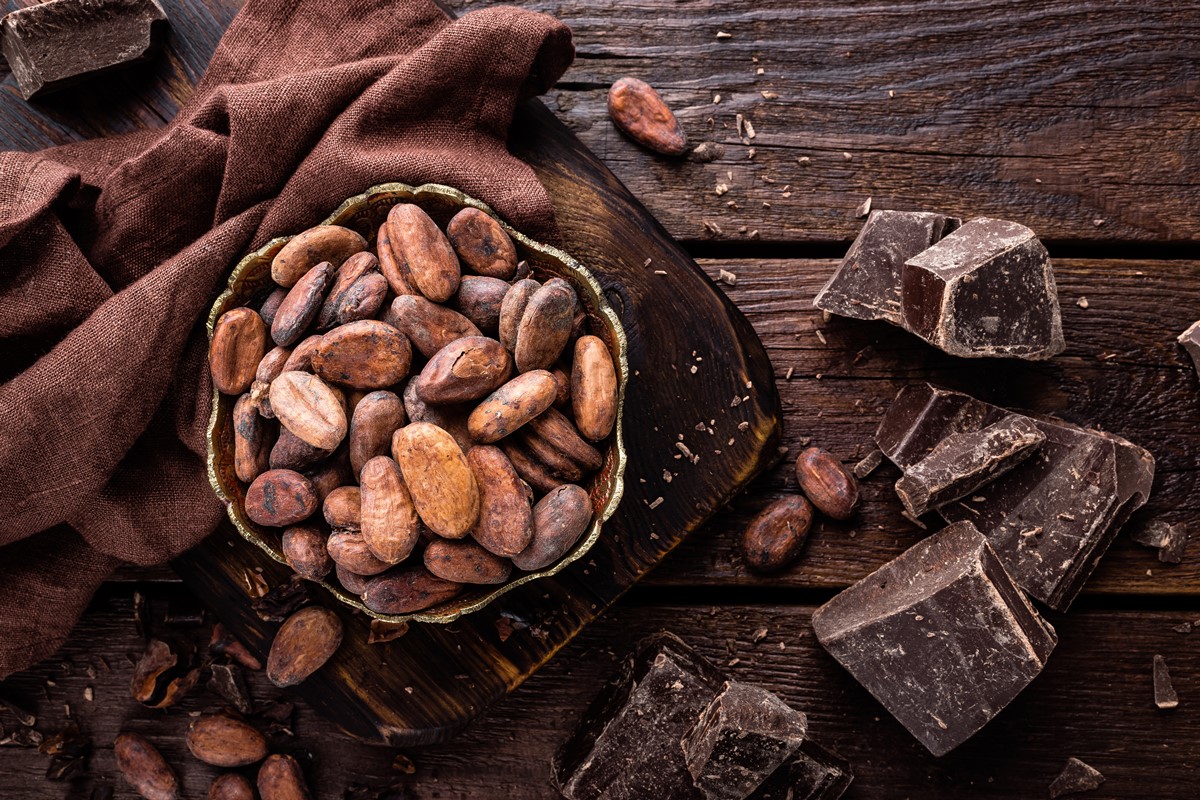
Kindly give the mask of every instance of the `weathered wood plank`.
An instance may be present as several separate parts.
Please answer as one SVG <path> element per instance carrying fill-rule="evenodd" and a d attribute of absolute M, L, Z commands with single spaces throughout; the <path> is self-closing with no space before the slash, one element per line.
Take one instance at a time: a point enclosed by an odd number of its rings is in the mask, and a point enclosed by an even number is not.
<path fill-rule="evenodd" d="M 811 606 L 651 607 L 624 604 L 583 634 L 547 667 L 452 744 L 403 752 L 417 765 L 412 776 L 391 769 L 394 749 L 364 746 L 346 738 L 304 705 L 296 709 L 295 740 L 276 738 L 275 750 L 311 754 L 310 774 L 318 798 L 336 800 L 351 782 L 381 787 L 396 780 L 418 798 L 556 798 L 548 784 L 549 758 L 616 662 L 642 636 L 664 628 L 676 632 L 738 678 L 763 684 L 809 714 L 812 733 L 852 761 L 858 778 L 847 798 L 1040 798 L 1067 756 L 1080 756 L 1108 776 L 1102 797 L 1177 800 L 1194 797 L 1194 765 L 1200 757 L 1200 719 L 1194 702 L 1200 683 L 1190 666 L 1200 662 L 1200 632 L 1182 635 L 1172 627 L 1200 616 L 1200 610 L 1126 613 L 1083 611 L 1053 618 L 1062 639 L 1044 674 L 976 738 L 945 758 L 934 759 L 815 644 L 809 624 Z M 0 772 L 7 800 L 87 797 L 95 784 L 116 785 L 119 800 L 135 796 L 117 780 L 110 743 L 120 730 L 137 730 L 152 739 L 181 773 L 186 797 L 202 797 L 216 771 L 189 757 L 182 740 L 191 712 L 216 707 L 214 696 L 198 688 L 179 706 L 167 712 L 143 709 L 127 697 L 131 667 L 123 653 L 140 653 L 142 645 L 133 630 L 128 589 L 111 591 L 100 599 L 60 656 L 5 682 L 4 693 L 38 703 L 39 729 L 51 733 L 62 726 L 64 700 L 95 744 L 86 779 L 70 785 L 49 783 L 42 777 L 48 757 L 26 750 L 0 747 Z M 1157 652 L 1167 657 L 1182 704 L 1172 712 L 1157 711 L 1152 702 L 1151 659 Z M 255 674 L 251 694 L 260 701 L 284 696 Z M 201 643 L 208 628 L 175 631 Z M 101 670 L 94 680 L 83 672 L 89 663 Z M 94 687 L 95 703 L 82 699 L 86 686 Z M 98 656 L 107 658 L 113 672 L 100 669 Z M 752 641 L 759 627 L 768 630 L 761 642 Z"/>

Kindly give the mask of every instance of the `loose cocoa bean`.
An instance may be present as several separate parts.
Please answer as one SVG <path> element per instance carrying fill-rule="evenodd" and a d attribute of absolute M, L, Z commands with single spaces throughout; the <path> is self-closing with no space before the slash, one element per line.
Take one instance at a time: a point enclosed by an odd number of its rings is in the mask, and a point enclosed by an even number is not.
<path fill-rule="evenodd" d="M 330 262 L 335 269 L 353 254 L 367 249 L 367 241 L 357 233 L 341 226 L 324 225 L 312 228 L 295 236 L 280 250 L 272 261 L 271 272 L 274 282 L 284 287 L 291 287 L 316 265 L 322 262 Z"/>
<path fill-rule="evenodd" d="M 372 458 L 390 453 L 391 441 L 394 431 L 405 425 L 406 417 L 403 401 L 394 393 L 383 389 L 368 393 L 356 406 L 351 419 L 348 438 L 350 462 L 355 475 L 359 475 L 364 464 Z"/>
<path fill-rule="evenodd" d="M 209 800 L 255 800 L 254 788 L 248 779 L 237 773 L 225 773 L 214 779 L 210 787 L 208 796 Z"/>
<path fill-rule="evenodd" d="M 618 80 L 611 86 L 608 96 L 608 109 L 609 115 L 616 127 L 640 145 L 664 155 L 673 156 L 682 155 L 687 149 L 687 139 L 677 119 L 656 91 L 648 84 L 636 78 L 626 77 Z"/>
<path fill-rule="evenodd" d="M 510 376 L 512 369 L 512 358 L 498 341 L 485 337 L 464 337 L 449 344 L 433 356 L 416 379 L 416 390 L 420 398 L 429 404 L 450 404 L 466 402 L 482 398 L 499 388 Z"/>
<path fill-rule="evenodd" d="M 265 323 L 269 327 L 273 322 L 275 315 L 287 294 L 287 289 L 280 287 L 275 289 L 267 296 L 262 305 L 259 312 Z"/>
<path fill-rule="evenodd" d="M 312 800 L 299 764 L 291 755 L 273 754 L 264 761 L 259 770 L 257 778 L 257 786 L 261 800 Z"/>
<path fill-rule="evenodd" d="M 417 422 L 395 431 L 392 444 L 393 456 L 400 468 L 420 519 L 435 533 L 445 538 L 458 539 L 467 535 L 478 519 L 480 504 L 478 487 L 461 448 L 448 432 L 431 424 Z"/>
<path fill-rule="evenodd" d="M 376 456 L 364 465 L 361 475 L 361 529 L 364 541 L 374 556 L 391 564 L 399 563 L 409 556 L 419 540 L 417 511 L 397 463 L 387 456 Z"/>
<path fill-rule="evenodd" d="M 347 432 L 347 423 L 343 404 L 344 398 L 315 375 L 296 371 L 284 371 L 271 384 L 270 397 L 272 409 L 283 426 L 307 443 L 325 450 L 333 450 L 340 444 Z"/>
<path fill-rule="evenodd" d="M 280 469 L 263 472 L 250 485 L 245 498 L 245 513 L 256 523 L 267 526 L 284 527 L 300 522 L 313 514 L 319 503 L 315 488 L 309 479 L 295 471 Z"/>
<path fill-rule="evenodd" d="M 323 506 L 323 515 L 327 523 L 336 531 L 358 531 L 361 527 L 361 492 L 358 486 L 342 486 L 331 492 L 325 499 Z"/>
<path fill-rule="evenodd" d="M 603 464 L 603 454 L 584 440 L 570 420 L 556 409 L 549 408 L 528 423 L 528 433 L 544 441 L 555 450 L 580 467 L 585 472 L 597 471 Z M 538 451 L 531 446 L 531 452 L 538 456 Z"/>
<path fill-rule="evenodd" d="M 448 581 L 467 584 L 499 584 L 507 580 L 512 571 L 512 564 L 506 559 L 496 556 L 475 542 L 468 540 L 455 541 L 437 540 L 429 544 L 423 554 L 424 565 L 433 575 Z"/>
<path fill-rule="evenodd" d="M 379 389 L 396 384 L 408 374 L 412 357 L 412 348 L 407 338 L 396 328 L 376 320 L 361 320 L 343 325 L 325 334 L 312 359 L 312 366 L 315 373 L 326 380 L 363 389 Z"/>
<path fill-rule="evenodd" d="M 515 351 L 520 323 L 529 301 L 533 294 L 541 288 L 541 283 L 528 277 L 515 282 L 505 296 L 501 305 L 501 313 L 499 323 L 499 340 L 510 352 Z"/>
<path fill-rule="evenodd" d="M 587 529 L 593 514 L 592 501 L 587 491 L 576 485 L 568 484 L 554 489 L 536 504 L 533 511 L 534 527 L 533 539 L 527 548 L 512 558 L 514 565 L 521 570 L 530 571 L 542 569 L 556 562 L 575 544 Z"/>
<path fill-rule="evenodd" d="M 413 285 L 427 298 L 435 302 L 445 302 L 457 291 L 461 275 L 461 268 L 454 250 L 449 241 L 436 224 L 418 205 L 400 203 L 390 210 L 386 222 L 390 244 L 398 262 L 403 262 Z"/>
<path fill-rule="evenodd" d="M 249 483 L 269 468 L 271 447 L 265 427 L 267 422 L 260 416 L 251 394 L 247 393 L 240 396 L 233 408 L 232 417 L 234 440 L 234 470 L 239 480 Z"/>
<path fill-rule="evenodd" d="M 338 447 L 329 458 L 302 472 L 313 484 L 319 502 L 323 503 L 330 493 L 340 487 L 353 482 L 354 477 L 351 471 L 346 447 Z"/>
<path fill-rule="evenodd" d="M 190 723 L 186 737 L 187 747 L 194 757 L 207 764 L 220 767 L 238 767 L 258 762 L 268 755 L 268 744 L 262 733 L 247 723 L 230 715 L 219 713 L 197 717 Z"/>
<path fill-rule="evenodd" d="M 290 290 L 277 312 L 271 327 L 271 335 L 276 344 L 282 346 L 290 346 L 298 342 L 317 316 L 332 282 L 334 269 L 330 262 L 322 262 L 303 275 Z"/>
<path fill-rule="evenodd" d="M 585 471 L 581 466 L 569 458 L 552 444 L 532 431 L 529 425 L 516 434 L 518 439 L 526 449 L 531 457 L 546 468 L 558 483 L 577 483 L 585 477 Z"/>
<path fill-rule="evenodd" d="M 538 492 L 545 493 L 549 492 L 561 485 L 562 481 L 554 476 L 547 467 L 536 460 L 521 441 L 514 438 L 506 438 L 498 444 L 521 478 Z"/>
<path fill-rule="evenodd" d="M 571 389 L 572 407 L 576 424 L 582 435 L 593 441 L 599 441 L 607 437 L 614 427 L 617 414 L 617 396 L 618 388 L 616 370 L 611 354 L 603 340 L 593 335 L 580 336 L 575 345 Z"/>
<path fill-rule="evenodd" d="M 340 564 L 335 564 L 335 573 L 338 581 L 347 592 L 354 595 L 361 596 L 366 591 L 370 577 L 353 572 Z"/>
<path fill-rule="evenodd" d="M 267 328 L 259 314 L 248 308 L 235 308 L 221 315 L 214 327 L 209 353 L 210 370 L 215 388 L 224 394 L 239 395 L 247 391 L 253 382 L 258 365 L 266 352 L 267 344 Z"/>
<path fill-rule="evenodd" d="M 469 406 L 453 405 L 430 405 L 420 398 L 417 392 L 417 383 L 415 378 L 409 380 L 404 389 L 402 398 L 409 422 L 425 422 L 436 425 L 451 434 L 464 452 L 468 451 L 474 444 L 467 426 L 467 418 L 471 410 Z"/>
<path fill-rule="evenodd" d="M 339 325 L 375 317 L 382 307 L 387 295 L 388 285 L 383 275 L 378 272 L 368 272 L 342 291 L 338 291 L 336 286 L 330 293 L 318 317 L 317 326 L 319 330 L 327 330 Z"/>
<path fill-rule="evenodd" d="M 345 301 L 341 300 L 359 280 L 369 274 L 378 274 L 378 260 L 372 253 L 365 251 L 352 255 L 337 270 L 326 300 L 317 316 L 317 325 L 319 329 L 324 330 L 350 320 L 337 321 L 337 307 Z M 372 313 L 355 319 L 367 318 L 375 314 L 383 302 Z M 382 283 L 386 294 L 386 279 Z"/>
<path fill-rule="evenodd" d="M 398 296 L 418 295 L 419 291 L 415 287 L 407 270 L 407 265 L 397 255 L 392 246 L 387 224 L 383 224 L 379 228 L 377 235 L 377 249 L 380 269 L 393 293 Z"/>
<path fill-rule="evenodd" d="M 511 286 L 508 283 L 497 278 L 473 275 L 463 276 L 459 289 L 452 302 L 452 307 L 471 321 L 483 332 L 489 335 L 497 335 L 503 300 Z"/>
<path fill-rule="evenodd" d="M 297 574 L 314 581 L 322 579 L 332 571 L 334 564 L 326 548 L 326 535 L 318 528 L 310 525 L 289 527 L 282 535 L 282 552 L 287 562 Z"/>
<path fill-rule="evenodd" d="M 795 469 L 800 488 L 815 507 L 828 516 L 837 520 L 845 520 L 853 514 L 859 499 L 858 482 L 850 471 L 830 453 L 817 447 L 810 447 L 802 452 L 797 459 Z"/>
<path fill-rule="evenodd" d="M 552 406 L 559 409 L 565 409 L 571 401 L 571 378 L 561 366 L 557 366 L 550 371 L 556 383 L 557 389 L 556 396 Z"/>
<path fill-rule="evenodd" d="M 311 372 L 312 356 L 320 345 L 323 337 L 319 334 L 314 334 L 305 338 L 292 350 L 291 354 L 285 362 L 283 367 L 282 372 L 296 371 Z"/>
<path fill-rule="evenodd" d="M 517 370 L 523 373 L 534 370 L 551 368 L 562 353 L 571 335 L 578 301 L 573 288 L 562 278 L 553 278 L 547 282 L 530 297 L 518 326 L 514 358 Z"/>
<path fill-rule="evenodd" d="M 502 557 L 510 557 L 519 553 L 529 544 L 533 537 L 532 495 L 528 487 L 521 479 L 508 457 L 498 448 L 491 446 L 475 446 L 467 454 L 467 459 L 480 491 L 480 516 L 471 533 L 472 538 L 488 551 Z"/>
<path fill-rule="evenodd" d="M 551 374 L 544 370 L 536 370 L 520 375 L 503 385 L 478 405 L 468 418 L 468 428 L 475 441 L 486 444 L 494 442 L 510 434 L 550 407 L 557 393 L 557 387 Z"/>
<path fill-rule="evenodd" d="M 301 439 L 285 427 L 281 429 L 278 438 L 270 451 L 269 462 L 270 469 L 287 469 L 301 471 L 310 467 L 329 456 L 333 451 L 315 447 Z"/>
<path fill-rule="evenodd" d="M 255 380 L 268 383 L 273 380 L 284 371 L 286 364 L 293 350 L 284 347 L 276 346 L 267 352 L 260 361 L 256 369 Z"/>
<path fill-rule="evenodd" d="M 148 740 L 136 733 L 126 732 L 118 735 L 114 741 L 114 754 L 117 766 L 127 783 L 146 800 L 177 800 L 179 793 L 179 785 L 178 778 L 157 749 Z"/>
<path fill-rule="evenodd" d="M 361 532 L 356 530 L 334 531 L 328 538 L 326 545 L 329 553 L 336 564 L 353 573 L 364 576 L 378 575 L 386 570 L 392 565 L 377 558 L 370 550 L 362 536 Z"/>
<path fill-rule="evenodd" d="M 399 614 L 414 613 L 449 600 L 461 593 L 463 585 L 436 577 L 421 566 L 402 566 L 371 579 L 363 596 L 363 603 L 372 611 L 385 614 Z"/>
<path fill-rule="evenodd" d="M 482 275 L 507 280 L 511 279 L 516 271 L 517 259 L 516 249 L 511 239 L 496 220 L 484 212 L 474 208 L 464 208 L 451 219 L 446 228 L 447 235 L 457 255 L 468 268 Z"/>
<path fill-rule="evenodd" d="M 482 332 L 466 317 L 449 308 L 435 304 L 424 298 L 416 295 L 403 295 L 395 299 L 382 321 L 395 327 L 409 339 L 415 349 L 428 359 L 449 343 L 461 338 L 471 336 L 481 336 Z"/>
<path fill-rule="evenodd" d="M 342 641 L 343 629 L 341 621 L 335 613 L 320 606 L 309 606 L 296 612 L 285 621 L 276 634 L 269 652 L 266 673 L 273 684 L 281 688 L 299 684 L 324 665 L 338 649 Z"/>
<path fill-rule="evenodd" d="M 791 495 L 774 501 L 761 511 L 747 526 L 742 537 L 741 550 L 746 565 L 756 571 L 766 573 L 776 572 L 791 564 L 798 556 L 806 540 L 813 521 L 813 507 L 803 496 Z"/>

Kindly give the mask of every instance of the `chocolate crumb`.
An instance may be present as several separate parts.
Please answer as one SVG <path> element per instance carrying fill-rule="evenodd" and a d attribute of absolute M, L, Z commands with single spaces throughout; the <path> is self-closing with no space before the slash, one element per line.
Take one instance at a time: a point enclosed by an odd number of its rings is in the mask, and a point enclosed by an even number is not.
<path fill-rule="evenodd" d="M 1059 774 L 1049 786 L 1049 797 L 1053 800 L 1061 796 L 1095 790 L 1104 782 L 1105 778 L 1099 771 L 1077 758 L 1070 757 Z"/>
<path fill-rule="evenodd" d="M 1173 687 L 1167 666 L 1164 657 L 1156 654 L 1153 658 L 1153 677 L 1154 701 L 1157 708 L 1162 709 L 1175 709 L 1179 703 L 1178 696 Z"/>

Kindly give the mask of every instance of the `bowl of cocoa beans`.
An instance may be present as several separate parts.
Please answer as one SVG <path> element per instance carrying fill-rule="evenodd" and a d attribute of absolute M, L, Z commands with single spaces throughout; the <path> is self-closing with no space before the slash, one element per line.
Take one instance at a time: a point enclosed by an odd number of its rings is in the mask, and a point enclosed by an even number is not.
<path fill-rule="evenodd" d="M 343 602 L 385 622 L 450 622 L 522 584 L 557 573 L 591 549 L 621 499 L 626 458 L 620 433 L 627 368 L 625 334 L 596 277 L 570 255 L 527 238 L 497 217 L 486 205 L 449 186 L 390 183 L 351 198 L 316 227 L 269 242 L 237 264 L 208 319 L 213 405 L 208 434 L 210 480 L 240 534 L 300 576 L 320 584 Z"/>

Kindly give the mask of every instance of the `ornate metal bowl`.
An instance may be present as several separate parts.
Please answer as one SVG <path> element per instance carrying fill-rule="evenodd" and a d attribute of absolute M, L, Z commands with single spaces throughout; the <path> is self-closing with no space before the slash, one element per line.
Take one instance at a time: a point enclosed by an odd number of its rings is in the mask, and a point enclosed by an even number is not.
<path fill-rule="evenodd" d="M 533 241 L 499 220 L 516 246 L 520 258 L 526 260 L 536 273 L 559 276 L 572 283 L 590 318 L 592 331 L 606 341 L 614 357 L 618 375 L 618 417 L 601 469 L 592 479 L 589 489 L 595 511 L 591 525 L 584 535 L 559 561 L 541 571 L 519 574 L 500 586 L 472 586 L 452 600 L 417 613 L 397 615 L 381 614 L 370 610 L 357 598 L 332 581 L 319 582 L 341 601 L 377 619 L 395 623 L 411 621 L 446 623 L 479 609 L 517 586 L 555 574 L 583 556 L 597 542 L 604 522 L 612 516 L 623 494 L 626 456 L 622 438 L 622 421 L 628 372 L 626 334 L 595 277 L 575 259 L 558 249 Z M 379 185 L 349 199 L 320 224 L 335 224 L 355 229 L 370 241 L 392 206 L 400 202 L 419 204 L 441 227 L 460 209 L 470 206 L 496 217 L 491 208 L 451 187 L 429 183 L 415 188 L 398 182 Z M 226 503 L 228 514 L 239 534 L 281 563 L 286 563 L 281 551 L 280 530 L 256 525 L 244 512 L 245 488 L 236 478 L 233 465 L 232 411 L 235 399 L 215 391 L 207 434 L 209 479 L 216 493 Z M 291 237 L 276 238 L 242 259 L 230 275 L 227 289 L 217 298 L 208 317 L 207 328 L 210 341 L 217 318 L 232 308 L 258 304 L 275 287 L 270 278 L 271 260 Z"/>

